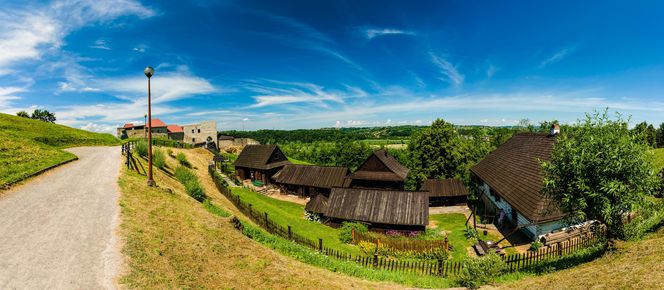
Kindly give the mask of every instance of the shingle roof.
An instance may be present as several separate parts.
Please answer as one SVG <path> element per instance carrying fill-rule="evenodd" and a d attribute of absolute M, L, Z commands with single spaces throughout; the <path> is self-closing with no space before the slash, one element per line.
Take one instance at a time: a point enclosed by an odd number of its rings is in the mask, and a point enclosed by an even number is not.
<path fill-rule="evenodd" d="M 176 133 L 183 132 L 183 127 L 180 126 L 175 124 L 174 124 L 166 126 L 169 133 Z"/>
<path fill-rule="evenodd" d="M 346 176 L 349 172 L 349 169 L 345 167 L 332 167 L 309 165 L 300 165 L 290 164 L 284 166 L 281 170 L 272 177 L 277 183 L 308 186 L 323 188 L 342 187 Z"/>
<path fill-rule="evenodd" d="M 465 185 L 462 180 L 458 179 L 429 179 L 424 182 L 420 189 L 422 191 L 429 191 L 429 197 L 450 197 L 465 196 L 470 195 Z"/>
<path fill-rule="evenodd" d="M 326 197 L 322 194 L 317 194 L 316 196 L 312 197 L 310 201 L 305 205 L 305 210 L 310 212 L 319 213 L 323 213 L 327 210 L 328 204 L 328 198 Z"/>
<path fill-rule="evenodd" d="M 126 129 L 128 129 L 133 127 L 135 126 L 131 123 L 128 123 L 124 124 L 123 128 Z"/>
<path fill-rule="evenodd" d="M 375 180 L 394 181 L 404 181 L 407 177 L 409 170 L 408 168 L 402 165 L 392 156 L 383 149 L 375 151 L 355 172 L 348 176 L 349 179 Z M 375 164 L 377 162 L 381 164 Z"/>
<path fill-rule="evenodd" d="M 164 122 L 157 118 L 155 118 L 151 120 L 148 125 L 148 128 L 155 127 L 153 128 L 163 127 L 167 127 L 167 126 Z"/>
<path fill-rule="evenodd" d="M 545 197 L 541 192 L 543 185 L 543 174 L 539 161 L 549 160 L 556 138 L 543 133 L 517 133 L 483 160 L 471 168 L 472 172 L 485 182 L 513 207 L 531 221 L 538 222 L 552 221 L 562 218 L 563 214 L 557 206 L 553 205 L 551 200 Z"/>
<path fill-rule="evenodd" d="M 328 217 L 349 220 L 359 221 L 382 224 L 401 225 L 415 225 L 426 226 L 428 223 L 428 196 L 427 192 L 399 191 L 368 189 L 344 188 L 333 188 L 328 201 L 328 206 L 324 215 Z"/>
<path fill-rule="evenodd" d="M 266 170 L 283 166 L 290 163 L 280 149 L 275 145 L 246 145 L 234 163 L 235 167 L 241 167 Z"/>

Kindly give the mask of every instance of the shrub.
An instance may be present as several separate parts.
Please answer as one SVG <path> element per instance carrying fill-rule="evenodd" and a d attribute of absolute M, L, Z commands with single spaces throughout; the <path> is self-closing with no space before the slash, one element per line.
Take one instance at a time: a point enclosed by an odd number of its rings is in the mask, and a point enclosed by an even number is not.
<path fill-rule="evenodd" d="M 630 222 L 624 226 L 622 236 L 627 240 L 637 240 L 642 238 L 647 233 L 655 229 L 664 224 L 664 201 L 658 200 L 645 200 L 639 204 L 636 210 L 637 216 Z"/>
<path fill-rule="evenodd" d="M 322 222 L 322 218 L 321 214 L 310 212 L 309 212 L 305 210 L 304 212 L 304 216 L 306 220 L 312 221 L 317 223 L 321 223 Z"/>
<path fill-rule="evenodd" d="M 352 241 L 352 231 L 354 228 L 356 232 L 363 233 L 367 233 L 368 231 L 368 227 L 364 224 L 356 222 L 343 222 L 341 228 L 340 226 L 339 237 L 340 241 L 341 241 L 345 243 L 351 243 Z"/>
<path fill-rule="evenodd" d="M 479 237 L 477 230 L 472 228 L 466 228 L 464 231 L 464 236 L 467 237 L 465 238 L 470 240 L 473 239 L 478 239 Z"/>
<path fill-rule="evenodd" d="M 176 158 L 180 163 L 180 164 L 185 166 L 187 167 L 191 167 L 191 165 L 184 154 L 184 153 L 181 152 L 177 154 Z"/>
<path fill-rule="evenodd" d="M 162 150 L 155 148 L 152 158 L 153 164 L 160 169 L 164 169 L 166 164 L 165 161 L 165 157 Z"/>
<path fill-rule="evenodd" d="M 175 158 L 173 154 L 173 152 L 171 148 L 168 148 L 166 152 L 167 152 L 168 155 L 174 158 Z"/>
<path fill-rule="evenodd" d="M 178 181 L 183 184 L 188 195 L 197 200 L 202 202 L 207 198 L 201 185 L 196 175 L 190 170 L 183 166 L 178 166 L 175 171 L 175 176 Z"/>
<path fill-rule="evenodd" d="M 148 145 L 146 141 L 144 140 L 141 140 L 137 141 L 134 148 L 135 152 L 139 154 L 139 156 L 143 157 L 147 157 L 148 153 Z"/>
<path fill-rule="evenodd" d="M 463 268 L 457 277 L 457 283 L 461 286 L 476 289 L 480 286 L 494 281 L 497 277 L 505 272 L 507 268 L 507 265 L 500 256 L 494 253 L 490 253 L 480 258 L 474 258 L 468 257 L 463 260 Z"/>
<path fill-rule="evenodd" d="M 535 252 L 539 250 L 543 245 L 541 242 L 538 241 L 534 241 L 530 244 L 529 251 Z"/>

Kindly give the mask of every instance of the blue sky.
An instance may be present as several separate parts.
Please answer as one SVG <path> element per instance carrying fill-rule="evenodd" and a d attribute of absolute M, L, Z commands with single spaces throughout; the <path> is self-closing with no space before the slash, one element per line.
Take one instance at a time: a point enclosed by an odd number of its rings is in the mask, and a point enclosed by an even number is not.
<path fill-rule="evenodd" d="M 328 1 L 150 1 L 122 0 L 100 1 L 85 0 L 25 1 L 0 1 L 0 112 L 12 113 L 41 107 L 55 112 L 60 123 L 93 131 L 109 132 L 126 122 L 142 122 L 146 109 L 146 79 L 142 72 L 145 65 L 153 65 L 153 115 L 169 123 L 187 124 L 209 119 L 217 120 L 219 129 L 273 129 L 424 124 L 441 117 L 456 124 L 511 125 L 526 117 L 533 122 L 555 119 L 571 123 L 592 110 L 607 107 L 632 116 L 632 123 L 643 121 L 660 124 L 664 119 L 664 2 L 562 1 L 551 2 L 445 1 Z"/>

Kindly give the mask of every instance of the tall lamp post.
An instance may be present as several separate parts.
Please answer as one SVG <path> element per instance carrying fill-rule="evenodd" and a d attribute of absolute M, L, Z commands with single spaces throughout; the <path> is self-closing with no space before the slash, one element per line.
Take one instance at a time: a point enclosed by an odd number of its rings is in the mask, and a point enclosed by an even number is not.
<path fill-rule="evenodd" d="M 146 125 L 148 130 L 147 134 L 148 148 L 148 175 L 147 186 L 154 186 L 155 182 L 153 178 L 152 167 L 152 149 L 151 118 L 151 101 L 150 84 L 150 80 L 154 73 L 154 69 L 149 66 L 144 69 L 144 73 L 148 79 L 148 119 Z"/>

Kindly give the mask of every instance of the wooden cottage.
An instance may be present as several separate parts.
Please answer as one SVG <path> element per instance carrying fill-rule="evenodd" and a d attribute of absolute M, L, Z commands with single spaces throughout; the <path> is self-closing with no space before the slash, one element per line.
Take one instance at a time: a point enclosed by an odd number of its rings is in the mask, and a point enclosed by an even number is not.
<path fill-rule="evenodd" d="M 343 187 L 345 179 L 350 170 L 345 167 L 332 167 L 309 165 L 303 165 L 287 164 L 272 177 L 274 183 L 281 187 L 282 191 L 302 196 L 314 196 L 318 194 L 325 194 L 327 197 L 333 187 Z"/>
<path fill-rule="evenodd" d="M 318 194 L 313 197 L 310 200 L 305 206 L 305 210 L 308 212 L 314 213 L 318 214 L 323 215 L 327 209 L 329 200 L 324 194 Z"/>
<path fill-rule="evenodd" d="M 375 152 L 353 173 L 348 176 L 346 182 L 346 187 L 357 188 L 375 188 L 386 189 L 403 190 L 406 179 L 408 175 L 409 169 L 399 163 L 394 157 L 382 149 Z"/>
<path fill-rule="evenodd" d="M 539 162 L 549 160 L 556 138 L 556 134 L 534 133 L 517 133 L 484 159 L 470 169 L 481 192 L 481 200 L 498 215 L 501 209 L 507 219 L 503 223 L 512 225 L 516 229 L 520 229 L 529 237 L 535 239 L 540 235 L 548 233 L 566 226 L 561 221 L 564 215 L 556 205 L 548 198 L 542 194 L 543 182 L 543 173 Z"/>
<path fill-rule="evenodd" d="M 424 231 L 428 223 L 428 193 L 425 192 L 354 188 L 333 188 L 323 215 L 334 224 L 339 224 L 345 221 L 355 221 L 367 223 L 372 230 L 397 230 Z"/>
<path fill-rule="evenodd" d="M 466 203 L 469 192 L 462 180 L 450 178 L 451 179 L 429 179 L 424 182 L 420 189 L 420 190 L 429 192 L 429 205 L 432 206 L 453 205 L 457 205 Z"/>
<path fill-rule="evenodd" d="M 240 180 L 250 179 L 253 181 L 259 181 L 265 184 L 269 184 L 271 181 L 271 177 L 286 165 L 290 164 L 287 158 L 279 148 L 277 145 L 246 145 L 234 163 L 237 175 Z"/>

